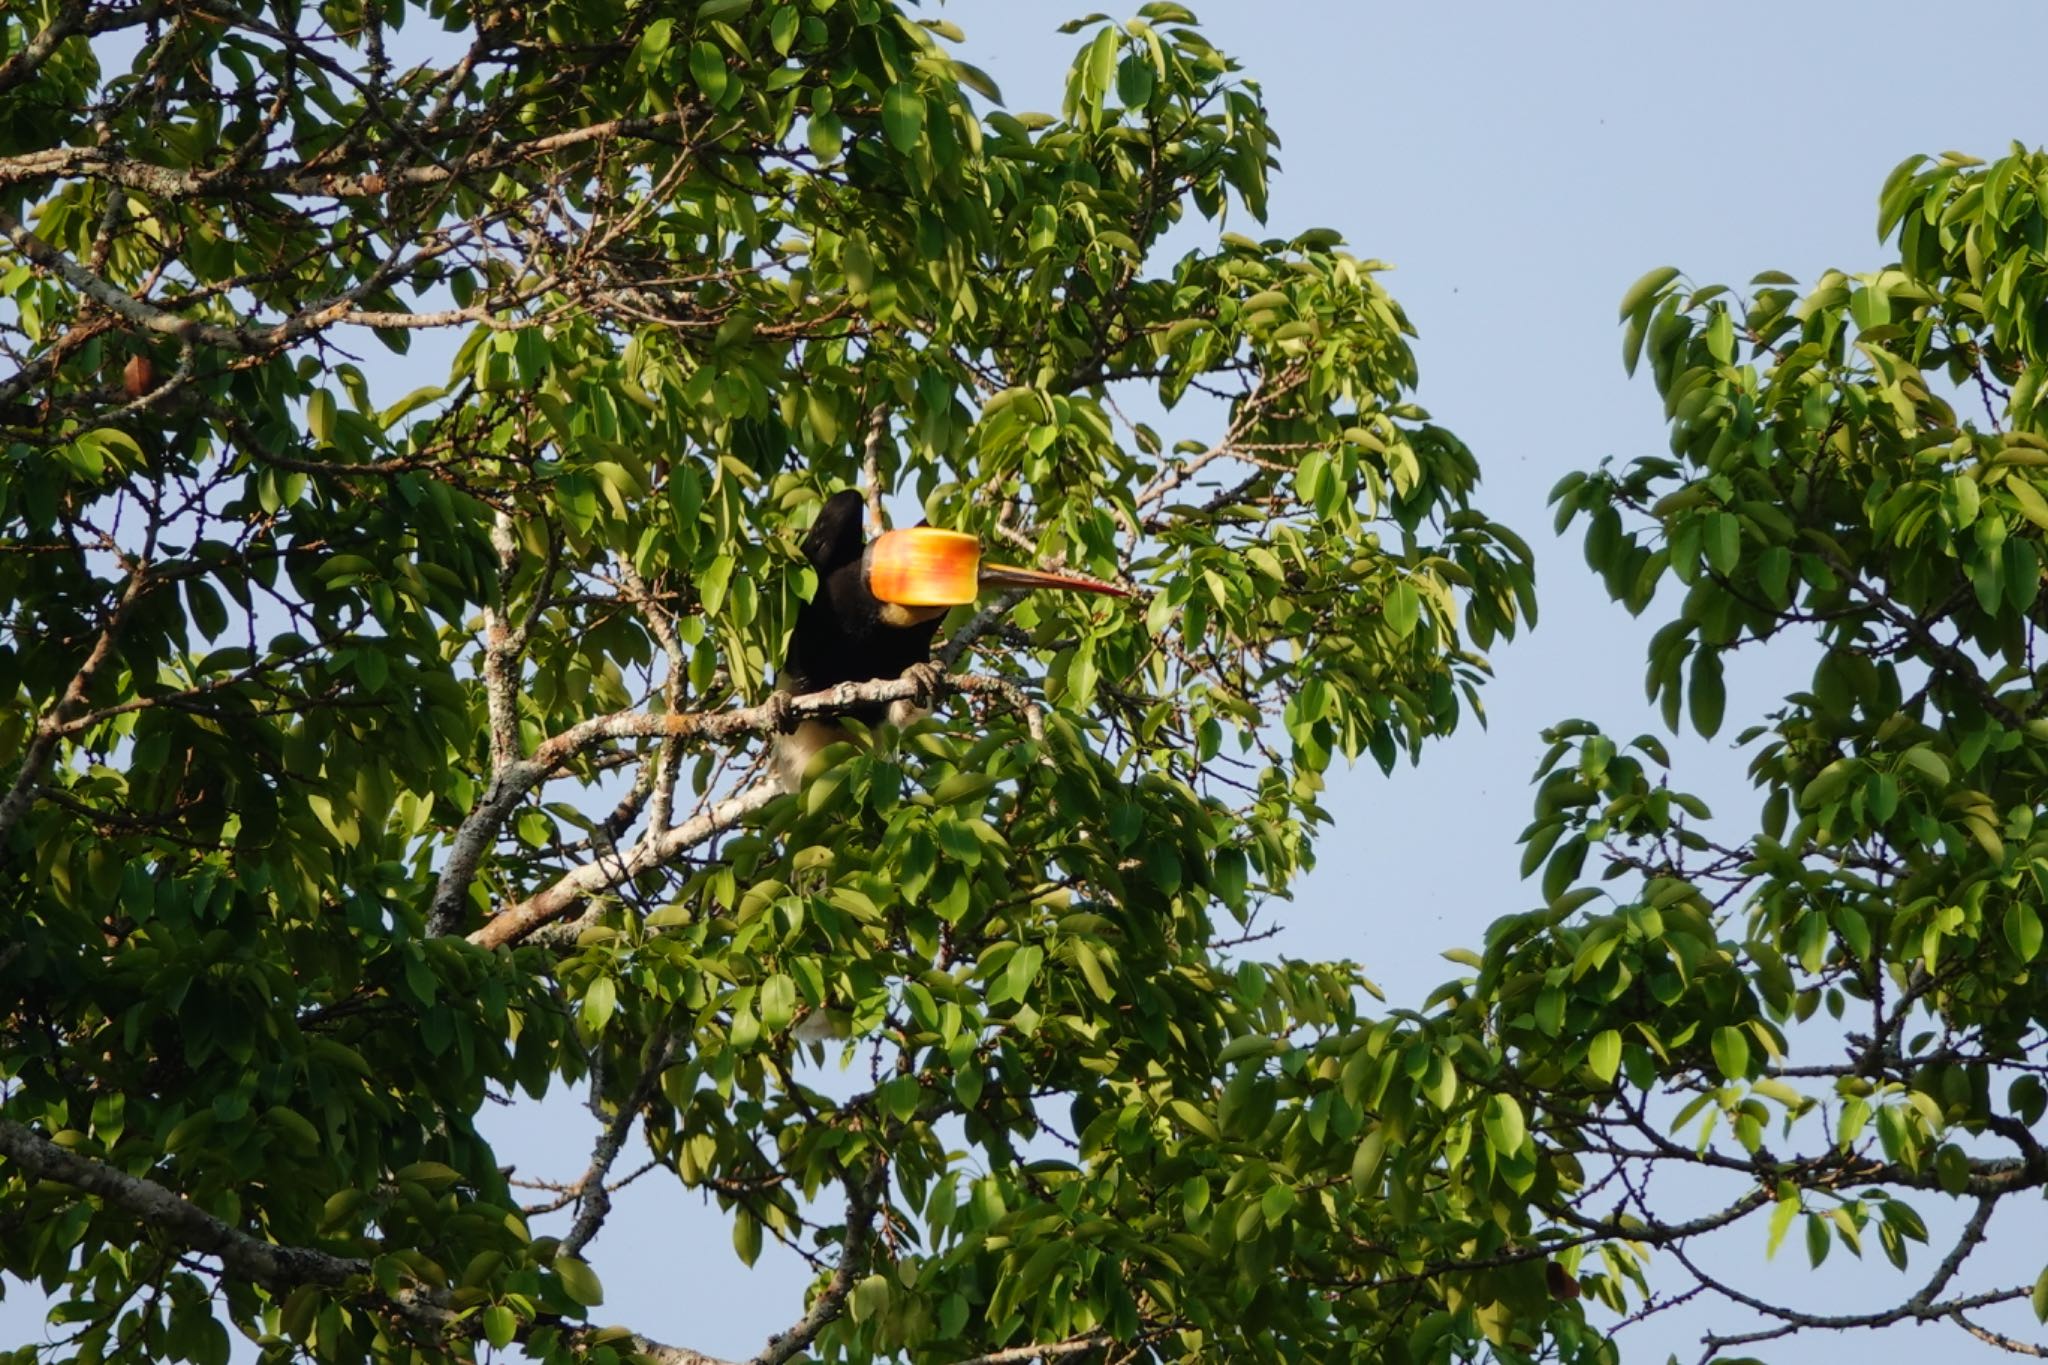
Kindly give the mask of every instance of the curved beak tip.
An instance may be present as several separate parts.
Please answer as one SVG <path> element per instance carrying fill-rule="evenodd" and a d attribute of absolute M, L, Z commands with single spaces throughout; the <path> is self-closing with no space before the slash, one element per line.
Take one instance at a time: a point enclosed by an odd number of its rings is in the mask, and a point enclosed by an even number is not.
<path fill-rule="evenodd" d="M 1130 589 L 1085 575 L 1075 573 L 1046 571 L 999 564 L 986 564 L 981 567 L 980 582 L 982 586 L 1035 590 L 1044 589 L 1082 592 L 1127 598 L 1134 595 Z"/>

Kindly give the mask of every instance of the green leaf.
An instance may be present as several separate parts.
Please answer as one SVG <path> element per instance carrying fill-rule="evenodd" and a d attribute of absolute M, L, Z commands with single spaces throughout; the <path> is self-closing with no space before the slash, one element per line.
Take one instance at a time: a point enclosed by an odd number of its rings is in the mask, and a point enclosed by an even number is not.
<path fill-rule="evenodd" d="M 1740 522 L 1734 514 L 1722 511 L 1716 511 L 1707 515 L 1704 524 L 1702 547 L 1708 563 L 1718 573 L 1725 576 L 1731 574 L 1739 562 L 1741 542 Z"/>
<path fill-rule="evenodd" d="M 814 114 L 807 122 L 807 143 L 814 155 L 822 162 L 830 162 L 838 158 L 844 143 L 843 125 L 837 114 L 829 113 Z"/>
<path fill-rule="evenodd" d="M 1827 1221 L 1810 1213 L 1805 1219 L 1806 1229 L 1805 1237 L 1810 1265 L 1816 1268 L 1824 1262 L 1831 1248 L 1832 1242 Z"/>
<path fill-rule="evenodd" d="M 617 983 L 612 977 L 598 977 L 589 983 L 580 1006 L 579 1015 L 584 1027 L 591 1032 L 600 1032 L 609 1022 L 617 1008 Z"/>
<path fill-rule="evenodd" d="M 1091 44 L 1086 57 L 1086 98 L 1091 107 L 1099 108 L 1112 89 L 1117 65 L 1117 35 L 1114 27 L 1106 26 L 1097 33 Z"/>
<path fill-rule="evenodd" d="M 1900 755 L 1901 761 L 1916 770 L 1931 781 L 1937 791 L 1945 789 L 1951 782 L 1951 772 L 1947 762 L 1940 754 L 1925 745 L 1913 745 Z M 1821 776 L 1826 776 L 1829 770 L 1824 770 Z M 1837 765 L 1830 765 L 1830 769 Z"/>
<path fill-rule="evenodd" d="M 1596 1076 L 1604 1083 L 1611 1083 L 1618 1073 L 1622 1052 L 1622 1039 L 1619 1030 L 1610 1028 L 1602 1031 L 1594 1037 L 1589 1045 L 1588 1064 Z"/>
<path fill-rule="evenodd" d="M 1115 993 L 1103 971 L 1099 958 L 1091 946 L 1084 941 L 1076 940 L 1074 944 L 1075 960 L 1091 992 L 1099 999 L 1105 1002 L 1114 1001 Z"/>
<path fill-rule="evenodd" d="M 313 391 L 308 400 L 307 409 L 308 431 L 319 446 L 331 446 L 337 417 L 336 401 L 331 391 L 321 388 Z"/>
<path fill-rule="evenodd" d="M 1843 757 L 1830 763 L 1805 786 L 1798 797 L 1801 810 L 1811 810 L 1835 801 L 1846 791 L 1852 779 L 1861 768 L 1861 760 Z"/>
<path fill-rule="evenodd" d="M 860 1281 L 854 1288 L 849 1299 L 851 1316 L 856 1323 L 863 1323 L 887 1307 L 890 1292 L 887 1279 L 879 1274 L 871 1274 Z"/>
<path fill-rule="evenodd" d="M 1619 319 L 1626 319 L 1637 313 L 1680 274 L 1679 268 L 1666 266 L 1653 269 L 1645 274 L 1632 284 L 1622 297 L 1617 314 Z"/>
<path fill-rule="evenodd" d="M 2043 941 L 2043 923 L 2034 906 L 2025 900 L 2015 900 L 2006 908 L 2003 925 L 2006 940 L 2022 962 L 2031 962 L 2039 955 Z"/>
<path fill-rule="evenodd" d="M 771 1032 L 779 1032 L 789 1026 L 794 1017 L 797 1000 L 797 990 L 795 980 L 787 974 L 777 973 L 770 976 L 762 983 L 758 1000 L 758 1006 L 763 1027 Z"/>
<path fill-rule="evenodd" d="M 481 1312 L 480 1321 L 486 1339 L 492 1347 L 501 1350 L 510 1345 L 516 1336 L 518 1323 L 517 1316 L 511 1308 L 502 1304 L 492 1304 Z"/>
<path fill-rule="evenodd" d="M 636 44 L 632 58 L 633 65 L 640 71 L 651 74 L 658 69 L 661 58 L 669 48 L 672 39 L 673 21 L 664 17 L 655 20 L 649 24 Z"/>
<path fill-rule="evenodd" d="M 884 93 L 882 113 L 885 136 L 892 147 L 901 154 L 909 155 L 921 144 L 926 113 L 925 102 L 914 85 L 907 82 L 897 82 Z"/>
<path fill-rule="evenodd" d="M 1976 521 L 1981 505 L 1981 490 L 1976 479 L 1963 472 L 1950 477 L 1946 485 L 1947 493 L 1945 503 L 1954 526 L 1959 530 L 1968 528 Z"/>
<path fill-rule="evenodd" d="M 1775 1202 L 1768 1226 L 1766 1249 L 1767 1260 L 1773 1258 L 1802 1207 L 1796 1190 L 1781 1197 Z"/>
<path fill-rule="evenodd" d="M 1245 1034 L 1230 1040 L 1217 1054 L 1218 1065 L 1230 1065 L 1247 1058 L 1272 1056 L 1284 1046 L 1271 1037 L 1261 1034 Z"/>
<path fill-rule="evenodd" d="M 1936 1151 L 1935 1170 L 1937 1180 L 1943 1191 L 1953 1196 L 1965 1193 L 1968 1188 L 1971 1175 L 1969 1157 L 1954 1143 L 1945 1143 Z"/>
<path fill-rule="evenodd" d="M 1126 108 L 1142 108 L 1150 102 L 1155 86 L 1155 73 L 1151 61 L 1147 58 L 1134 53 L 1123 58 L 1117 68 L 1116 89 L 1119 102 Z"/>
<path fill-rule="evenodd" d="M 898 1076 L 878 1087 L 877 1096 L 884 1111 L 899 1123 L 906 1123 L 915 1116 L 921 1101 L 921 1089 L 916 1076 Z"/>
<path fill-rule="evenodd" d="M 1789 584 L 1792 556 L 1788 547 L 1773 544 L 1758 556 L 1756 569 L 1758 586 L 1772 605 L 1781 608 L 1790 604 Z"/>
<path fill-rule="evenodd" d="M 1519 1103 L 1512 1095 L 1496 1094 L 1487 1098 L 1483 1124 L 1489 1143 L 1496 1152 L 1502 1155 L 1511 1155 L 1519 1151 L 1526 1136 L 1525 1119 Z"/>
<path fill-rule="evenodd" d="M 1042 967 L 1044 956 L 1043 948 L 1036 944 L 1027 944 L 1018 948 L 1010 958 L 1005 968 L 1005 980 L 1007 999 L 1021 1001 Z"/>
<path fill-rule="evenodd" d="M 1747 1038 L 1743 1030 L 1734 1026 L 1722 1026 L 1715 1029 L 1712 1036 L 1712 1051 L 1718 1071 L 1727 1080 L 1738 1081 L 1747 1077 L 1750 1059 L 1750 1051 Z"/>
<path fill-rule="evenodd" d="M 730 77 L 724 55 L 714 44 L 704 41 L 698 41 L 692 44 L 689 56 L 689 65 L 693 81 L 705 100 L 713 106 L 722 105 Z"/>
<path fill-rule="evenodd" d="M 194 578 L 186 580 L 185 593 L 193 622 L 208 639 L 218 638 L 226 631 L 229 619 L 226 607 L 212 587 L 202 579 Z"/>
<path fill-rule="evenodd" d="M 1413 633 L 1419 621 L 1420 607 L 1420 595 L 1410 582 L 1403 580 L 1395 585 L 1387 595 L 1384 611 L 1388 626 L 1397 638 L 1406 638 Z"/>
<path fill-rule="evenodd" d="M 2015 472 L 2006 482 L 2004 486 L 2023 517 L 2037 527 L 2048 530 L 2048 502 L 2030 479 L 2020 472 Z"/>
<path fill-rule="evenodd" d="M 1721 662 L 1718 653 L 1709 649 L 1702 649 L 1694 653 L 1688 697 L 1689 712 L 1695 729 L 1704 738 L 1712 738 L 1719 730 L 1724 716 L 1726 699 Z"/>
<path fill-rule="evenodd" d="M 1360 1141 L 1355 1150 L 1349 1172 L 1349 1178 L 1355 1192 L 1362 1194 L 1375 1188 L 1375 1177 L 1385 1153 L 1386 1139 L 1384 1130 L 1376 1124 Z"/>
<path fill-rule="evenodd" d="M 600 1280 L 592 1269 L 584 1262 L 572 1256 L 557 1255 L 552 1264 L 552 1268 L 561 1281 L 564 1290 L 575 1303 L 587 1308 L 603 1304 L 603 1292 Z"/>

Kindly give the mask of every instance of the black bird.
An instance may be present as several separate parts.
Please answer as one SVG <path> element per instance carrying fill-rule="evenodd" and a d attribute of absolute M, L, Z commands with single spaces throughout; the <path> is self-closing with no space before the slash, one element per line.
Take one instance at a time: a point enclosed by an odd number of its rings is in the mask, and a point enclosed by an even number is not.
<path fill-rule="evenodd" d="M 1129 590 L 1090 578 L 980 562 L 980 544 L 973 535 L 924 526 L 886 532 L 867 543 L 863 531 L 864 502 L 858 490 L 844 490 L 828 499 L 799 548 L 818 576 L 814 597 L 800 608 L 777 683 L 778 691 L 797 696 L 844 683 L 896 678 L 931 665 L 930 649 L 943 616 L 953 607 L 973 602 L 982 588 L 1061 589 L 1129 597 Z M 772 766 L 782 788 L 795 791 L 812 756 L 847 733 L 831 720 L 808 719 L 777 740 Z M 920 711 L 913 703 L 860 706 L 847 713 L 871 727 L 885 720 L 907 725 Z"/>

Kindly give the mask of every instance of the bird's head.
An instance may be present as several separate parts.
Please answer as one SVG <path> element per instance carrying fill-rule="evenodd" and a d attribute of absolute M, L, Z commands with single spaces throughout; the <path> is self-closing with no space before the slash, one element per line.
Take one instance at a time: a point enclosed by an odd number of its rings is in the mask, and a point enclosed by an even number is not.
<path fill-rule="evenodd" d="M 1128 589 L 1082 575 L 1047 571 L 982 562 L 979 538 L 966 533 L 921 526 L 883 532 L 865 547 L 863 568 L 868 590 L 906 624 L 915 620 L 928 620 L 951 607 L 972 603 L 984 589 L 1053 589 L 1129 597 Z"/>

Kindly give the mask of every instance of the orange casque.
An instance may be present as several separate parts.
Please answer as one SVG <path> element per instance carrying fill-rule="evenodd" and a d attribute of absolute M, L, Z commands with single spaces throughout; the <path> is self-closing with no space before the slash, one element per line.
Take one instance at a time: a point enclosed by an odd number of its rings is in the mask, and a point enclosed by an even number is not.
<path fill-rule="evenodd" d="M 928 527 L 915 527 L 882 532 L 865 549 L 867 588 L 881 601 L 908 607 L 949 607 L 972 603 L 984 588 L 1061 589 L 1128 597 L 1130 590 L 1083 575 L 1050 572 L 982 562 L 980 540 L 971 534 Z"/>

